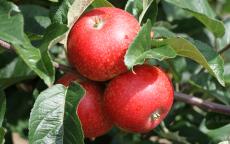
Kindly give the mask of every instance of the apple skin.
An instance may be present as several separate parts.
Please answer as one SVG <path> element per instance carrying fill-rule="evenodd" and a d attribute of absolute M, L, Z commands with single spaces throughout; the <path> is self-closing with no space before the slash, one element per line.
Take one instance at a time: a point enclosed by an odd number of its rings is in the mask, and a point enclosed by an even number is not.
<path fill-rule="evenodd" d="M 81 16 L 72 28 L 68 36 L 67 45 L 67 55 L 70 63 L 84 76 L 89 79 L 96 81 L 105 81 L 110 79 L 118 75 L 127 71 L 127 69 L 124 63 L 124 56 L 129 46 L 134 39 L 138 32 L 140 28 L 138 21 L 129 13 L 117 8 L 104 8 L 97 8 L 90 11 Z"/>
<path fill-rule="evenodd" d="M 170 110 L 173 103 L 174 92 L 173 87 L 170 80 L 165 73 L 161 69 L 154 66 L 146 65 L 138 66 L 134 67 L 134 72 L 130 71 L 120 75 L 110 81 L 105 91 L 104 97 L 104 101 L 105 109 L 109 115 L 114 124 L 124 130 L 129 132 L 146 133 L 154 128 L 165 118 L 167 114 Z M 157 111 L 159 118 L 154 118 L 156 115 L 152 115 Z"/>
<path fill-rule="evenodd" d="M 86 93 L 85 94 L 80 101 L 78 106 L 76 110 L 77 114 L 78 115 L 81 122 L 84 134 L 85 137 L 90 138 L 94 138 L 103 135 L 109 131 L 112 127 L 112 123 L 111 121 L 108 117 L 103 109 L 103 91 L 102 86 L 101 88 L 99 84 L 89 81 L 80 82 L 80 84 L 84 87 Z M 71 73 L 67 73 L 56 82 L 64 85 L 68 87 L 70 83 L 78 79 L 77 76 Z"/>

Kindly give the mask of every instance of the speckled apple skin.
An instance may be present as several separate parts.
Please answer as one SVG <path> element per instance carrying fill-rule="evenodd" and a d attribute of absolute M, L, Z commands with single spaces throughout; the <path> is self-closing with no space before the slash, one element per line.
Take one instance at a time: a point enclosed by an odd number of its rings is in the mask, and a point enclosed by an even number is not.
<path fill-rule="evenodd" d="M 84 82 L 80 82 L 80 83 L 84 88 L 86 93 L 85 94 L 81 100 L 76 111 L 78 115 L 81 122 L 84 134 L 85 137 L 90 138 L 94 138 L 102 135 L 108 132 L 112 127 L 112 123 L 106 114 L 103 107 L 103 89 L 98 84 L 93 82 L 86 81 Z M 66 74 L 57 81 L 57 83 L 60 83 L 68 87 L 72 80 L 73 81 L 77 79 L 77 77 L 73 74 L 70 73 Z"/>
<path fill-rule="evenodd" d="M 68 37 L 67 46 L 67 53 L 69 61 L 81 74 L 89 79 L 97 81 L 105 81 L 110 79 L 118 75 L 127 71 L 127 69 L 124 63 L 124 56 L 129 46 L 134 39 L 138 32 L 140 28 L 138 21 L 129 13 L 117 8 L 96 8 L 86 13 L 82 16 L 79 19 L 74 25 L 71 30 Z M 94 27 L 95 23 L 98 20 L 102 22 L 98 28 Z"/>
<path fill-rule="evenodd" d="M 127 131 L 132 132 L 144 133 L 149 131 L 156 127 L 166 116 L 170 110 L 173 102 L 174 92 L 173 87 L 170 80 L 167 76 L 165 72 L 155 66 L 145 65 L 135 67 L 133 72 L 131 71 L 118 76 L 111 81 L 105 91 L 104 100 L 105 108 L 114 124 L 122 129 Z M 157 111 L 159 111 L 160 117 L 156 119 L 151 119 L 151 114 Z"/>

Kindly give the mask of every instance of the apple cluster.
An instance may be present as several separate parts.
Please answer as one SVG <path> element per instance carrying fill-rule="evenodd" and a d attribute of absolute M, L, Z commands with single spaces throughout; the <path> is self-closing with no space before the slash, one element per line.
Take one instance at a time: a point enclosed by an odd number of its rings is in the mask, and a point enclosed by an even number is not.
<path fill-rule="evenodd" d="M 87 12 L 78 19 L 73 26 L 69 34 L 67 44 L 67 56 L 70 63 L 83 77 L 87 78 L 87 80 L 81 80 L 75 73 L 67 73 L 57 81 L 67 87 L 73 81 L 78 81 L 84 88 L 86 92 L 76 109 L 77 114 L 81 122 L 85 137 L 91 138 L 100 136 L 108 132 L 112 127 L 114 125 L 124 130 L 129 132 L 146 133 L 154 128 L 165 118 L 171 107 L 173 102 L 173 87 L 171 82 L 166 73 L 158 67 L 146 64 L 137 66 L 131 71 L 128 70 L 124 63 L 124 57 L 128 48 L 140 30 L 140 25 L 134 16 L 118 8 L 104 8 L 97 8 Z"/>

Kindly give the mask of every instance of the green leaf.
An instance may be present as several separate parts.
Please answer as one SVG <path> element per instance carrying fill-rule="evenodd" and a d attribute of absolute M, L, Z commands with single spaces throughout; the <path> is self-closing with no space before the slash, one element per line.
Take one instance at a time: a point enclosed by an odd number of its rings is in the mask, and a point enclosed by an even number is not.
<path fill-rule="evenodd" d="M 0 69 L 0 89 L 4 89 L 11 85 L 23 80 L 29 79 L 35 77 L 35 75 L 31 69 L 22 61 L 23 60 L 19 58 L 15 58 L 8 64 L 4 67 L 5 68 Z"/>
<path fill-rule="evenodd" d="M 54 81 L 54 74 L 55 74 L 54 70 L 53 65 L 50 58 L 48 54 L 41 53 L 41 51 L 33 46 L 32 45 L 26 36 L 25 37 L 24 41 L 23 45 L 22 45 L 15 43 L 13 45 L 17 53 L 24 61 L 39 77 L 44 80 L 44 81 L 49 87 Z"/>
<path fill-rule="evenodd" d="M 67 17 L 68 17 L 68 26 L 71 27 L 74 23 L 82 14 L 85 10 L 93 1 L 94 0 L 75 0 L 72 4 L 70 8 L 69 9 Z"/>
<path fill-rule="evenodd" d="M 29 123 L 29 142 L 34 144 L 39 143 L 64 143 L 66 144 L 71 143 L 84 144 L 83 140 L 83 136 L 80 123 L 78 118 L 76 115 L 76 108 L 78 103 L 80 99 L 84 94 L 84 90 L 79 85 L 75 84 L 71 85 L 67 90 L 63 85 L 57 84 L 42 92 L 40 94 L 37 99 L 31 112 Z"/>
<path fill-rule="evenodd" d="M 96 8 L 99 7 L 114 7 L 111 3 L 106 0 L 95 0 L 92 2 L 92 6 Z"/>
<path fill-rule="evenodd" d="M 0 127 L 2 127 L 3 122 L 6 109 L 6 98 L 4 93 L 1 89 L 0 91 Z"/>
<path fill-rule="evenodd" d="M 169 58 L 173 58 L 176 56 L 176 52 L 168 45 L 164 45 L 159 47 L 153 48 L 151 48 L 151 39 L 150 35 L 151 27 L 151 23 L 149 20 L 147 23 L 143 25 L 143 26 L 134 40 L 127 51 L 126 55 L 125 56 L 125 62 L 126 66 L 130 69 L 134 67 L 133 66 L 144 63 L 145 59 L 149 58 L 153 58 L 161 61 L 162 60 Z"/>
<path fill-rule="evenodd" d="M 195 44 L 190 43 L 189 41 L 182 38 L 169 38 L 171 39 L 166 39 L 165 42 L 171 46 L 176 52 L 178 55 L 189 58 L 195 61 L 200 64 L 208 70 L 210 74 L 212 74 L 218 80 L 220 84 L 224 86 L 225 84 L 223 76 L 223 61 L 221 57 L 214 51 L 213 51 L 211 47 L 199 41 L 195 41 Z"/>
<path fill-rule="evenodd" d="M 11 43 L 17 53 L 23 60 L 40 78 L 44 80 L 44 81 L 47 85 L 51 85 L 54 81 L 54 69 L 49 56 L 42 54 L 44 53 L 41 54 L 40 50 L 36 48 L 31 44 L 29 40 L 25 35 L 23 31 L 23 24 L 24 24 L 22 15 L 19 14 L 12 17 L 11 17 L 4 15 L 0 15 L 0 19 L 3 18 L 6 20 L 0 22 L 0 39 Z"/>
<path fill-rule="evenodd" d="M 22 43 L 24 40 L 23 23 L 23 19 L 22 15 L 16 15 L 12 17 L 8 16 L 9 15 L 1 14 L 0 12 L 0 20 L 1 18 L 0 25 L 0 39 L 4 40 L 11 43 L 17 43 L 22 44 Z"/>
<path fill-rule="evenodd" d="M 40 94 L 35 102 L 33 109 L 32 109 L 29 121 L 29 142 L 34 144 L 47 143 L 63 143 L 63 122 L 64 110 L 65 102 L 66 88 L 59 84 L 53 86 L 46 90 L 41 93 Z"/>
<path fill-rule="evenodd" d="M 67 15 L 70 7 L 74 1 L 74 0 L 73 0 L 63 0 L 59 1 L 59 3 L 57 7 L 53 7 L 53 9 L 51 13 L 51 19 L 52 23 L 54 23 L 67 24 L 68 22 Z M 77 0 L 75 0 L 75 1 L 79 1 Z"/>
<path fill-rule="evenodd" d="M 154 24 L 156 21 L 158 10 L 158 4 L 157 0 L 151 0 L 148 5 L 142 12 L 139 18 L 139 23 L 146 23 L 148 19 L 150 19 L 152 24 Z"/>
<path fill-rule="evenodd" d="M 68 24 L 68 26 L 71 26 L 80 16 L 84 11 L 93 1 L 94 0 L 63 0 L 59 2 L 59 6 L 54 8 L 52 15 L 52 23 Z"/>
<path fill-rule="evenodd" d="M 230 38 L 230 19 L 229 19 L 224 22 L 225 30 L 226 28 L 225 34 L 222 38 L 218 38 L 217 41 L 218 46 L 221 50 L 222 49 L 229 44 Z"/>
<path fill-rule="evenodd" d="M 206 134 L 212 139 L 216 142 L 219 142 L 223 140 L 229 140 L 230 128 L 230 124 L 228 124 L 224 126 L 220 127 L 216 129 L 208 129 L 205 125 L 205 121 L 203 121 L 200 128 L 201 131 Z"/>
<path fill-rule="evenodd" d="M 47 74 L 49 74 L 52 81 L 49 82 L 53 83 L 54 80 L 55 70 L 52 63 L 51 62 L 51 58 L 48 50 L 57 43 L 66 35 L 63 35 L 67 32 L 68 28 L 66 25 L 62 24 L 55 23 L 51 25 L 46 29 L 46 32 L 43 37 L 40 47 L 39 47 L 40 49 L 42 60 L 41 62 L 38 62 L 42 65 L 47 68 Z"/>
<path fill-rule="evenodd" d="M 5 13 L 9 16 L 12 11 L 19 12 L 20 11 L 18 7 L 18 6 L 11 2 L 9 2 L 5 0 L 0 0 L 0 14 L 3 13 Z"/>
<path fill-rule="evenodd" d="M 4 138 L 5 132 L 4 128 L 0 127 L 0 144 L 4 144 Z"/>
<path fill-rule="evenodd" d="M 46 52 L 53 46 L 63 38 L 64 34 L 68 31 L 68 27 L 66 25 L 57 23 L 55 23 L 51 25 L 46 29 L 46 32 L 43 37 L 40 48 L 41 50 L 41 52 Z"/>
<path fill-rule="evenodd" d="M 93 1 L 94 0 L 77 0 L 73 1 L 71 0 L 71 2 L 68 2 L 68 0 L 64 0 L 62 6 L 61 4 L 60 9 L 63 9 L 64 13 L 62 14 L 69 20 L 66 22 L 69 28 L 71 28 L 73 25 L 82 14 L 85 10 Z M 63 39 L 61 43 L 65 45 L 66 45 L 67 39 L 68 34 L 67 33 L 64 39 Z"/>
<path fill-rule="evenodd" d="M 228 64 L 224 66 L 224 79 L 226 83 L 230 84 L 230 64 Z"/>
<path fill-rule="evenodd" d="M 82 87 L 78 84 L 71 84 L 68 89 L 67 91 L 66 98 L 65 106 L 64 125 L 64 143 L 67 144 L 73 144 L 71 143 L 78 144 L 84 144 L 84 139 L 83 132 L 81 126 L 81 124 L 79 118 L 76 114 L 76 109 L 79 102 L 82 97 L 85 93 Z"/>
<path fill-rule="evenodd" d="M 195 41 L 195 45 L 204 56 L 208 62 L 209 67 L 211 68 L 210 71 L 207 67 L 206 69 L 208 69 L 210 73 L 216 77 L 220 84 L 224 86 L 225 85 L 224 78 L 224 62 L 220 55 L 215 51 L 208 45 L 200 41 Z"/>
<path fill-rule="evenodd" d="M 164 27 L 153 27 L 152 30 L 154 33 L 154 38 L 161 38 L 159 37 L 171 38 L 176 37 L 176 34 L 175 34 L 166 28 Z"/>
<path fill-rule="evenodd" d="M 151 39 L 150 35 L 151 27 L 151 22 L 149 21 L 147 21 L 147 23 L 143 25 L 141 29 L 133 41 L 130 45 L 126 53 L 124 62 L 128 69 L 134 68 L 133 67 L 136 63 L 136 61 L 140 55 L 141 54 L 147 50 L 149 50 L 151 47 Z"/>
<path fill-rule="evenodd" d="M 128 0 L 126 6 L 125 7 L 125 11 L 126 11 L 133 15 L 133 17 L 134 15 L 136 19 L 139 19 L 140 14 L 141 15 L 143 8 L 142 1 L 138 0 Z"/>
<path fill-rule="evenodd" d="M 202 23 L 211 31 L 213 32 L 215 36 L 220 37 L 224 36 L 225 30 L 224 26 L 222 22 L 216 19 L 215 20 L 215 15 L 210 6 L 207 0 L 189 0 L 191 1 L 185 0 L 166 0 L 164 1 L 168 2 L 189 12 L 195 17 Z"/>
<path fill-rule="evenodd" d="M 213 77 L 210 76 L 212 75 L 208 75 L 204 72 L 199 73 L 199 75 L 196 73 L 193 74 L 189 81 L 189 84 L 192 86 L 194 86 L 194 90 L 195 88 L 196 92 L 200 92 L 204 94 L 202 95 L 206 95 L 207 98 L 214 98 L 219 101 L 223 103 L 223 104 L 230 105 L 230 91 L 229 91 L 224 87 L 223 87 L 220 85 L 215 81 L 214 81 Z"/>

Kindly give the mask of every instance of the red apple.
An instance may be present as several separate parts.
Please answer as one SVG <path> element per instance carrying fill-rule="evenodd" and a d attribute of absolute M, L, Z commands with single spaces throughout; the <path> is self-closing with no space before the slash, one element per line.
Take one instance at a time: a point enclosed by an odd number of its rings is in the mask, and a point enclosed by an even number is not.
<path fill-rule="evenodd" d="M 112 128 L 112 124 L 110 120 L 105 113 L 103 109 L 103 97 L 102 99 L 103 93 L 103 89 L 97 84 L 93 82 L 89 82 L 84 81 L 86 82 L 80 82 L 80 83 L 84 88 L 86 92 L 82 99 L 81 99 L 77 109 L 77 113 L 81 122 L 85 137 L 92 138 L 100 136 L 106 133 Z M 72 82 L 70 81 L 74 81 L 78 78 L 73 74 L 70 73 L 65 75 L 56 82 L 60 83 L 66 86 L 67 86 Z"/>
<path fill-rule="evenodd" d="M 84 76 L 92 80 L 99 81 L 103 81 L 108 80 L 122 73 L 128 71 L 124 63 L 124 56 L 130 44 L 133 40 L 137 34 L 140 28 L 138 21 L 129 13 L 117 8 L 96 8 L 86 13 L 82 16 L 79 19 L 74 25 L 71 30 L 68 37 L 67 46 L 67 50 L 68 58 L 71 64 Z"/>
<path fill-rule="evenodd" d="M 104 100 L 105 108 L 109 115 L 112 121 L 119 127 L 127 131 L 132 132 L 137 132 L 144 133 L 149 131 L 156 127 L 166 116 L 172 106 L 173 100 L 174 91 L 171 82 L 165 73 L 161 69 L 154 66 L 146 65 L 134 67 L 134 72 L 128 72 L 118 76 L 111 81 L 105 91 Z"/>

